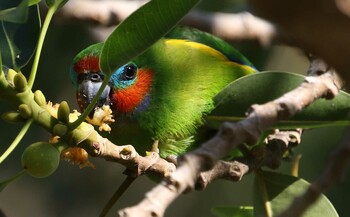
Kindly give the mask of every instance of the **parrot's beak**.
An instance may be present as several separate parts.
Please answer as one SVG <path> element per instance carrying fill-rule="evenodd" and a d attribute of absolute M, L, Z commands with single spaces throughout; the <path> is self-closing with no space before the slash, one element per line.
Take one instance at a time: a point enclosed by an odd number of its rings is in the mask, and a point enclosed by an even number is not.
<path fill-rule="evenodd" d="M 97 93 L 102 85 L 102 81 L 84 80 L 79 84 L 78 89 L 78 97 L 81 102 L 79 102 L 83 105 L 80 107 L 85 108 L 92 102 L 92 101 L 94 97 Z M 104 90 L 99 99 L 95 105 L 94 109 L 90 112 L 89 117 L 93 117 L 94 112 L 97 107 L 101 107 L 104 105 L 109 105 L 110 103 L 109 95 L 111 88 L 107 85 Z"/>

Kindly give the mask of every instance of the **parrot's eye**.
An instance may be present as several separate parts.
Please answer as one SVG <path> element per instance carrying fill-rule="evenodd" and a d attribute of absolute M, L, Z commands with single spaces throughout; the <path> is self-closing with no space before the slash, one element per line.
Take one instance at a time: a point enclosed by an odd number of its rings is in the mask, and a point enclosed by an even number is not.
<path fill-rule="evenodd" d="M 137 73 L 137 66 L 135 64 L 131 63 L 132 64 L 129 64 L 124 67 L 122 76 L 123 80 L 131 80 L 135 78 Z"/>

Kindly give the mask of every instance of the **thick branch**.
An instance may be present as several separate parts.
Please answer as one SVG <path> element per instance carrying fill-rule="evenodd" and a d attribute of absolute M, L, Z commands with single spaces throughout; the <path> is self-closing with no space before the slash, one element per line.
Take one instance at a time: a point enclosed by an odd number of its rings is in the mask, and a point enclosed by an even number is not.
<path fill-rule="evenodd" d="M 153 174 L 158 176 L 162 178 L 167 176 L 174 171 L 176 168 L 175 164 L 169 162 L 159 157 L 158 152 L 150 152 L 151 154 L 146 156 L 142 156 L 138 154 L 134 147 L 130 145 L 119 146 L 114 144 L 110 141 L 106 139 L 101 136 L 94 130 L 82 143 L 78 143 L 79 146 L 87 150 L 90 155 L 97 157 L 103 158 L 109 161 L 113 161 L 121 164 L 125 166 L 127 170 L 129 176 L 136 177 L 145 173 L 149 174 Z M 77 143 L 74 141 L 71 145 L 76 145 Z M 81 131 L 82 129 L 78 127 L 77 131 Z"/>
<path fill-rule="evenodd" d="M 276 35 L 276 31 L 273 25 L 246 12 L 237 14 L 213 13 L 198 11 L 192 11 L 182 20 L 181 24 L 198 28 L 205 31 L 210 32 L 221 38 L 231 41 L 234 40 L 256 40 L 265 45 L 270 43 Z M 80 22 L 97 24 L 101 26 L 114 26 L 123 20 L 147 1 L 142 0 L 134 1 L 129 1 L 125 0 L 119 1 L 110 0 L 104 1 L 82 0 L 70 0 L 60 11 L 54 20 L 59 23 L 69 23 Z M 107 33 L 102 37 L 103 39 L 108 36 L 109 32 L 105 32 Z"/>

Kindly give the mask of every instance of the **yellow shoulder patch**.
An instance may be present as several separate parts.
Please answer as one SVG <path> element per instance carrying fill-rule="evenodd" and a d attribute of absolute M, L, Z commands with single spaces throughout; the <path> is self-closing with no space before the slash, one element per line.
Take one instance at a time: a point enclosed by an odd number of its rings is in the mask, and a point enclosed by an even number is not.
<path fill-rule="evenodd" d="M 219 60 L 221 60 L 227 64 L 230 65 L 243 68 L 248 71 L 255 72 L 256 70 L 250 66 L 237 63 L 230 60 L 223 54 L 219 51 L 209 46 L 200 43 L 182 39 L 166 39 L 165 42 L 166 46 L 167 44 L 172 45 L 181 45 L 181 46 L 185 45 L 202 51 L 207 53 L 216 58 Z"/>
<path fill-rule="evenodd" d="M 208 53 L 213 56 L 221 60 L 225 61 L 225 60 L 229 61 L 227 57 L 220 52 L 206 45 L 200 43 L 182 39 L 167 39 L 166 41 L 165 39 L 165 44 L 178 45 L 185 45 L 202 51 Z"/>

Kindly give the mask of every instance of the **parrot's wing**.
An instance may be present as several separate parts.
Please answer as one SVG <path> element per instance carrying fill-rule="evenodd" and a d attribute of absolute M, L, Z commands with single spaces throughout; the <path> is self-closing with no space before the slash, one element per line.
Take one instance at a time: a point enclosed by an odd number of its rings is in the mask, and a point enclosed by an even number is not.
<path fill-rule="evenodd" d="M 237 50 L 234 48 L 229 44 L 223 40 L 208 33 L 200 31 L 200 30 L 188 27 L 176 27 L 170 31 L 166 36 L 165 34 L 165 38 L 178 39 L 183 39 L 203 44 L 213 48 L 220 52 L 224 55 L 230 60 L 232 61 L 240 64 L 249 66 L 255 69 L 255 68 L 252 63 Z"/>

